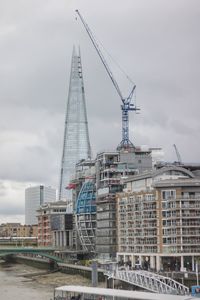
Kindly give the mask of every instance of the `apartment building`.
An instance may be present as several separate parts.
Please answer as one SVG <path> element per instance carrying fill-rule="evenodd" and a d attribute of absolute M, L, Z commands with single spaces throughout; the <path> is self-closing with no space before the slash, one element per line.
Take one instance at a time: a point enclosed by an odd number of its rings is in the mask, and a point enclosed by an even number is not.
<path fill-rule="evenodd" d="M 38 224 L 38 246 L 54 246 L 60 248 L 72 248 L 73 224 L 73 215 L 67 213 L 67 201 L 56 201 L 58 202 L 47 203 L 43 205 L 37 210 Z"/>
<path fill-rule="evenodd" d="M 38 231 L 38 226 L 36 225 L 23 225 L 20 223 L 4 223 L 0 225 L 0 237 L 37 237 Z"/>
<path fill-rule="evenodd" d="M 167 270 L 195 270 L 195 263 L 200 259 L 200 178 L 196 177 L 192 172 L 182 167 L 174 166 L 166 166 L 158 170 L 128 178 L 125 182 L 125 187 L 123 193 L 117 194 L 117 238 L 118 242 L 117 259 L 120 263 L 127 263 L 133 267 L 138 267 L 155 269 L 158 271 L 162 269 Z"/>

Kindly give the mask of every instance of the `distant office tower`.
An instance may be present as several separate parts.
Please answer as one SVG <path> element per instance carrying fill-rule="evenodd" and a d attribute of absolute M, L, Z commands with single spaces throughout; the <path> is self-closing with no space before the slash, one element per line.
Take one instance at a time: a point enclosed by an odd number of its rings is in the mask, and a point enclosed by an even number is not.
<path fill-rule="evenodd" d="M 69 184 L 71 177 L 75 172 L 75 167 L 76 163 L 82 159 L 86 159 L 91 157 L 91 151 L 89 138 L 87 117 L 86 108 L 84 88 L 82 72 L 81 58 L 80 53 L 80 47 L 79 50 L 79 54 L 77 55 L 74 46 L 72 55 L 71 72 L 68 99 L 66 115 L 65 123 L 64 138 L 63 150 L 61 166 L 60 183 L 59 190 L 59 200 L 67 200 L 68 204 L 72 204 L 72 194 L 69 188 Z M 65 188 L 68 186 L 68 189 Z"/>
<path fill-rule="evenodd" d="M 56 189 L 54 189 L 50 187 L 46 187 L 42 185 L 38 186 L 32 187 L 30 187 L 25 190 L 25 224 L 28 225 L 38 224 L 37 214 L 36 210 L 38 210 L 40 206 L 44 204 L 45 203 L 52 202 L 56 201 Z"/>

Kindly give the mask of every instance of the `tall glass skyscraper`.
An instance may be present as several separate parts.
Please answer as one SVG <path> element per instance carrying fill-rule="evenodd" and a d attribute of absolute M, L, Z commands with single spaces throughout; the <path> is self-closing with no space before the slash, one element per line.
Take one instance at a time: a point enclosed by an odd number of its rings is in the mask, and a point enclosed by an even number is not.
<path fill-rule="evenodd" d="M 27 225 L 31 225 L 38 224 L 37 214 L 37 210 L 39 209 L 41 205 L 46 204 L 44 203 L 55 202 L 56 200 L 56 189 L 50 187 L 46 187 L 42 185 L 38 186 L 30 187 L 26 189 L 25 190 L 25 224 Z"/>
<path fill-rule="evenodd" d="M 76 163 L 82 159 L 86 159 L 91 157 L 91 151 L 89 138 L 88 125 L 85 100 L 84 85 L 83 81 L 81 60 L 80 47 L 77 54 L 74 46 L 73 50 L 71 66 L 71 72 L 69 88 L 68 99 L 65 122 L 64 138 L 62 158 L 61 165 L 61 169 L 59 191 L 59 200 L 67 200 L 70 205 L 72 201 L 72 194 L 70 189 L 65 189 L 69 184 L 71 176 L 75 173 L 75 167 Z"/>

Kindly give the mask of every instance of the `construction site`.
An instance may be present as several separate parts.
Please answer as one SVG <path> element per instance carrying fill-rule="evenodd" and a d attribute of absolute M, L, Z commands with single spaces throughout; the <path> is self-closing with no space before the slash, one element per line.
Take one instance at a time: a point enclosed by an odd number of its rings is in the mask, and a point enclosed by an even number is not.
<path fill-rule="evenodd" d="M 124 97 L 116 80 L 91 30 L 78 10 L 75 10 L 97 53 L 121 101 L 122 123 L 122 141 L 117 145 L 116 150 L 99 152 L 94 159 L 88 157 L 79 161 L 75 168 L 75 174 L 71 176 L 70 187 L 72 194 L 72 206 L 75 212 L 74 227 L 76 233 L 73 244 L 77 249 L 81 249 L 90 254 L 91 258 L 97 258 L 99 262 L 116 261 L 122 265 L 128 265 L 132 268 L 141 268 L 159 271 L 164 270 L 194 271 L 200 256 L 199 240 L 200 226 L 199 220 L 200 183 L 199 179 L 200 169 L 200 164 L 184 164 L 176 144 L 173 145 L 177 159 L 173 162 L 165 162 L 162 148 L 151 148 L 140 146 L 136 146 L 129 140 L 129 112 L 138 110 L 132 99 L 137 85 L 133 84 L 128 97 Z M 82 71 L 79 65 L 77 77 L 81 77 Z"/>

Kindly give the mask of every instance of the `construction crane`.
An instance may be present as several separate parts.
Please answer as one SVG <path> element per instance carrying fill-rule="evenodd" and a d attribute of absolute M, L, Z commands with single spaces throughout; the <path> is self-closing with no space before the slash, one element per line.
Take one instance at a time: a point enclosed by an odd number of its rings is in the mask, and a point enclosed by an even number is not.
<path fill-rule="evenodd" d="M 130 140 L 129 139 L 129 111 L 136 111 L 141 109 L 137 108 L 135 104 L 131 102 L 136 86 L 134 83 L 130 93 L 127 98 L 122 95 L 122 94 L 118 84 L 113 75 L 106 61 L 94 36 L 89 27 L 78 10 L 76 10 L 76 14 L 77 13 L 87 32 L 105 68 L 117 92 L 122 102 L 121 108 L 122 112 L 122 140 L 117 149 L 123 149 L 132 148 L 134 147 Z"/>
<path fill-rule="evenodd" d="M 180 164 L 182 164 L 182 160 L 179 152 L 176 145 L 174 143 L 173 146 L 174 146 L 177 157 L 179 165 Z"/>

